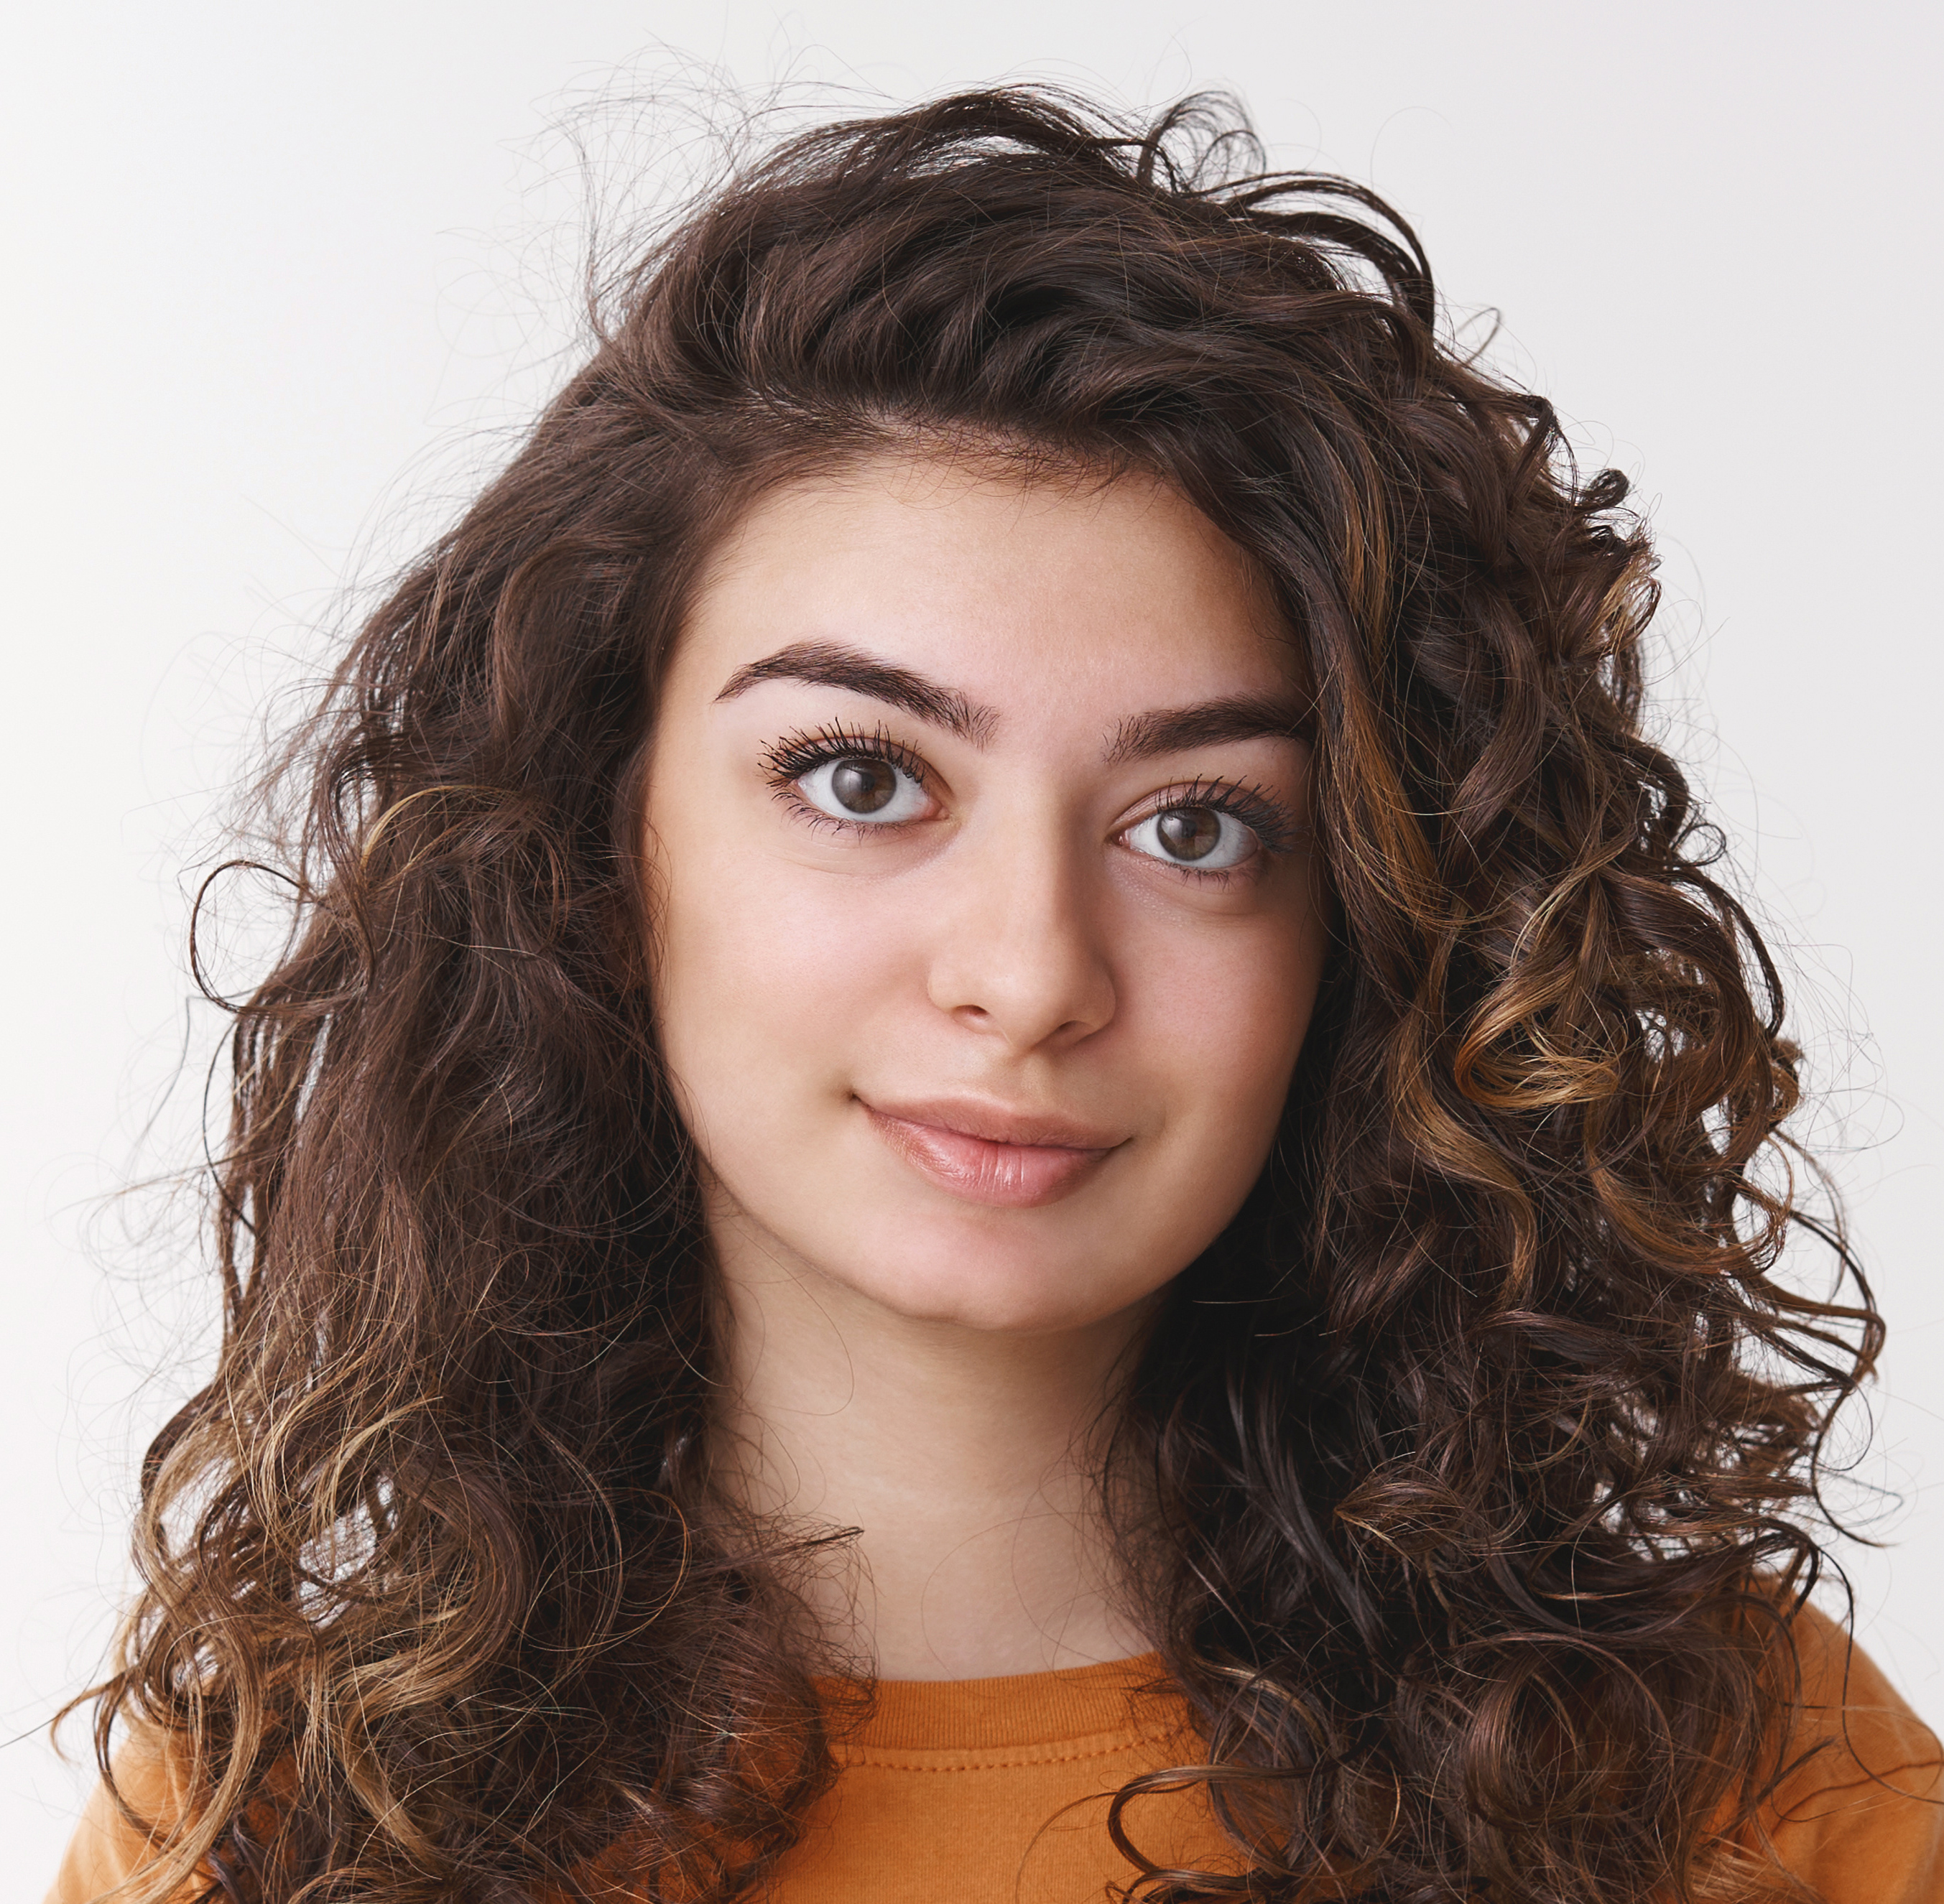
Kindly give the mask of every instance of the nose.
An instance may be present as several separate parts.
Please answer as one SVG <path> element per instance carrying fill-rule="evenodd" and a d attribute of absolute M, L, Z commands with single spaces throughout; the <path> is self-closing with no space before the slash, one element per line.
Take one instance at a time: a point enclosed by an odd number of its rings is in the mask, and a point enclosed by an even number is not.
<path fill-rule="evenodd" d="M 1094 895 L 1073 850 L 1049 830 L 1035 839 L 999 828 L 982 843 L 964 842 L 953 858 L 952 894 L 939 907 L 927 990 L 931 1002 L 964 1027 L 998 1038 L 1015 1055 L 1069 1048 L 1106 1027 L 1117 1009 L 1115 989 Z"/>

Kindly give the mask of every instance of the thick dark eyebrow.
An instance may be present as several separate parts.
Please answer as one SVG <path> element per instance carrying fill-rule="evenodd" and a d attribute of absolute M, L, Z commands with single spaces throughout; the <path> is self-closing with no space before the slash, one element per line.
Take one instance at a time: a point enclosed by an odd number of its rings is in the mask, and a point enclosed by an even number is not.
<path fill-rule="evenodd" d="M 734 698 L 764 680 L 789 679 L 853 691 L 894 705 L 980 747 L 989 741 L 999 722 L 997 711 L 912 671 L 838 643 L 807 642 L 790 644 L 764 659 L 737 669 L 715 698 L 718 702 Z"/>
<path fill-rule="evenodd" d="M 1183 708 L 1150 711 L 1121 721 L 1106 750 L 1106 763 L 1112 766 L 1224 742 L 1265 738 L 1302 739 L 1308 717 L 1301 705 L 1269 696 L 1241 696 L 1217 699 Z"/>

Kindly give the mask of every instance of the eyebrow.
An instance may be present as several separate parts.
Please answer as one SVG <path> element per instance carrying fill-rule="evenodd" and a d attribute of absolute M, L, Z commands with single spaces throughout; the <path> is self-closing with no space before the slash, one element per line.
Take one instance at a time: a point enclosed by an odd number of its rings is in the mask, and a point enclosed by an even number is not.
<path fill-rule="evenodd" d="M 803 641 L 737 670 L 715 698 L 719 702 L 734 699 L 765 680 L 787 679 L 848 690 L 899 707 L 981 748 L 989 742 L 1000 723 L 997 711 L 912 671 L 838 643 Z M 1265 694 L 1220 698 L 1181 708 L 1152 711 L 1121 720 L 1105 751 L 1105 763 L 1114 766 L 1224 742 L 1266 738 L 1300 739 L 1307 711 L 1293 702 Z"/>
<path fill-rule="evenodd" d="M 1218 699 L 1180 709 L 1153 711 L 1121 721 L 1106 753 L 1106 763 L 1112 766 L 1220 743 L 1263 738 L 1302 739 L 1307 717 L 1306 709 L 1296 703 L 1271 696 L 1247 695 Z"/>
<path fill-rule="evenodd" d="M 841 644 L 807 641 L 789 645 L 766 659 L 737 669 L 715 698 L 718 702 L 734 699 L 764 680 L 789 679 L 856 692 L 897 707 L 949 731 L 974 745 L 983 746 L 992 737 L 1000 720 L 997 711 L 911 671 Z"/>

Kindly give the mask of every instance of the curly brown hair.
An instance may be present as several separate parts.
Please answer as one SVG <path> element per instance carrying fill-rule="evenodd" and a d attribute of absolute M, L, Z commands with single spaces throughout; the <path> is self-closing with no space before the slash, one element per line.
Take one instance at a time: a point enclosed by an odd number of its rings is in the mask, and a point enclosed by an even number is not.
<path fill-rule="evenodd" d="M 732 1897 L 761 1887 L 832 1771 L 790 1586 L 802 1549 L 711 1512 L 709 1265 L 691 1151 L 656 1050 L 635 834 L 658 688 L 699 567 L 766 485 L 913 441 L 974 441 L 1093 471 L 1149 471 L 1192 499 L 1271 582 L 1315 690 L 1315 812 L 1338 913 L 1331 963 L 1269 1169 L 1223 1238 L 1180 1277 L 1120 1409 L 1107 1496 L 1155 1644 L 1206 1737 L 1206 1762 L 1134 1782 L 1113 1812 L 1143 1900 L 1310 1896 L 1558 1904 L 1718 1895 L 1755 1881 L 1724 1848 L 1781 1772 L 1792 1681 L 1788 1616 L 1815 1575 L 1814 1464 L 1832 1410 L 1869 1370 L 1881 1333 L 1874 1310 L 1796 1294 L 1771 1276 L 1793 1206 L 1770 1158 L 1798 1092 L 1776 975 L 1674 763 L 1643 734 L 1641 640 L 1656 604 L 1650 545 L 1616 472 L 1578 478 L 1547 403 L 1506 385 L 1441 338 L 1432 277 L 1410 229 L 1369 192 L 1333 177 L 1269 173 L 1232 106 L 1189 100 L 1144 131 L 1043 90 L 973 93 L 797 137 L 734 180 L 643 259 L 611 299 L 595 352 L 493 483 L 366 623 L 284 770 L 309 790 L 289 863 L 297 908 L 290 950 L 236 1015 L 231 1138 L 214 1172 L 226 1323 L 218 1372 L 149 1449 L 136 1548 L 144 1583 L 97 1727 L 135 1717 L 174 1737 L 197 1795 L 155 1876 L 238 1900 Z M 1142 1793 L 1183 1777 L 1207 1781 L 1250 1875 L 1161 1870 L 1140 1853 Z"/>

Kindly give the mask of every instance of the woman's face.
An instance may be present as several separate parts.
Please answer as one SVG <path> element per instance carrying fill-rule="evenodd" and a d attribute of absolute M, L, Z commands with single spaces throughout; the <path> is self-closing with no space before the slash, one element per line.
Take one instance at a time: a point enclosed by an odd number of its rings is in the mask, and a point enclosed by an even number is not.
<path fill-rule="evenodd" d="M 1099 1322 L 1150 1297 L 1214 1239 L 1263 1166 L 1310 1012 L 1326 947 L 1326 902 L 1309 824 L 1308 748 L 1290 734 L 1304 709 L 1278 618 L 1238 551 L 1175 491 L 1150 478 L 1023 483 L 987 465 L 890 456 L 772 492 L 750 511 L 705 573 L 664 685 L 646 805 L 657 1000 L 665 1054 L 703 1160 L 712 1229 L 727 1270 L 740 1263 L 813 1277 L 907 1317 L 997 1331 L 1047 1331 Z"/>

